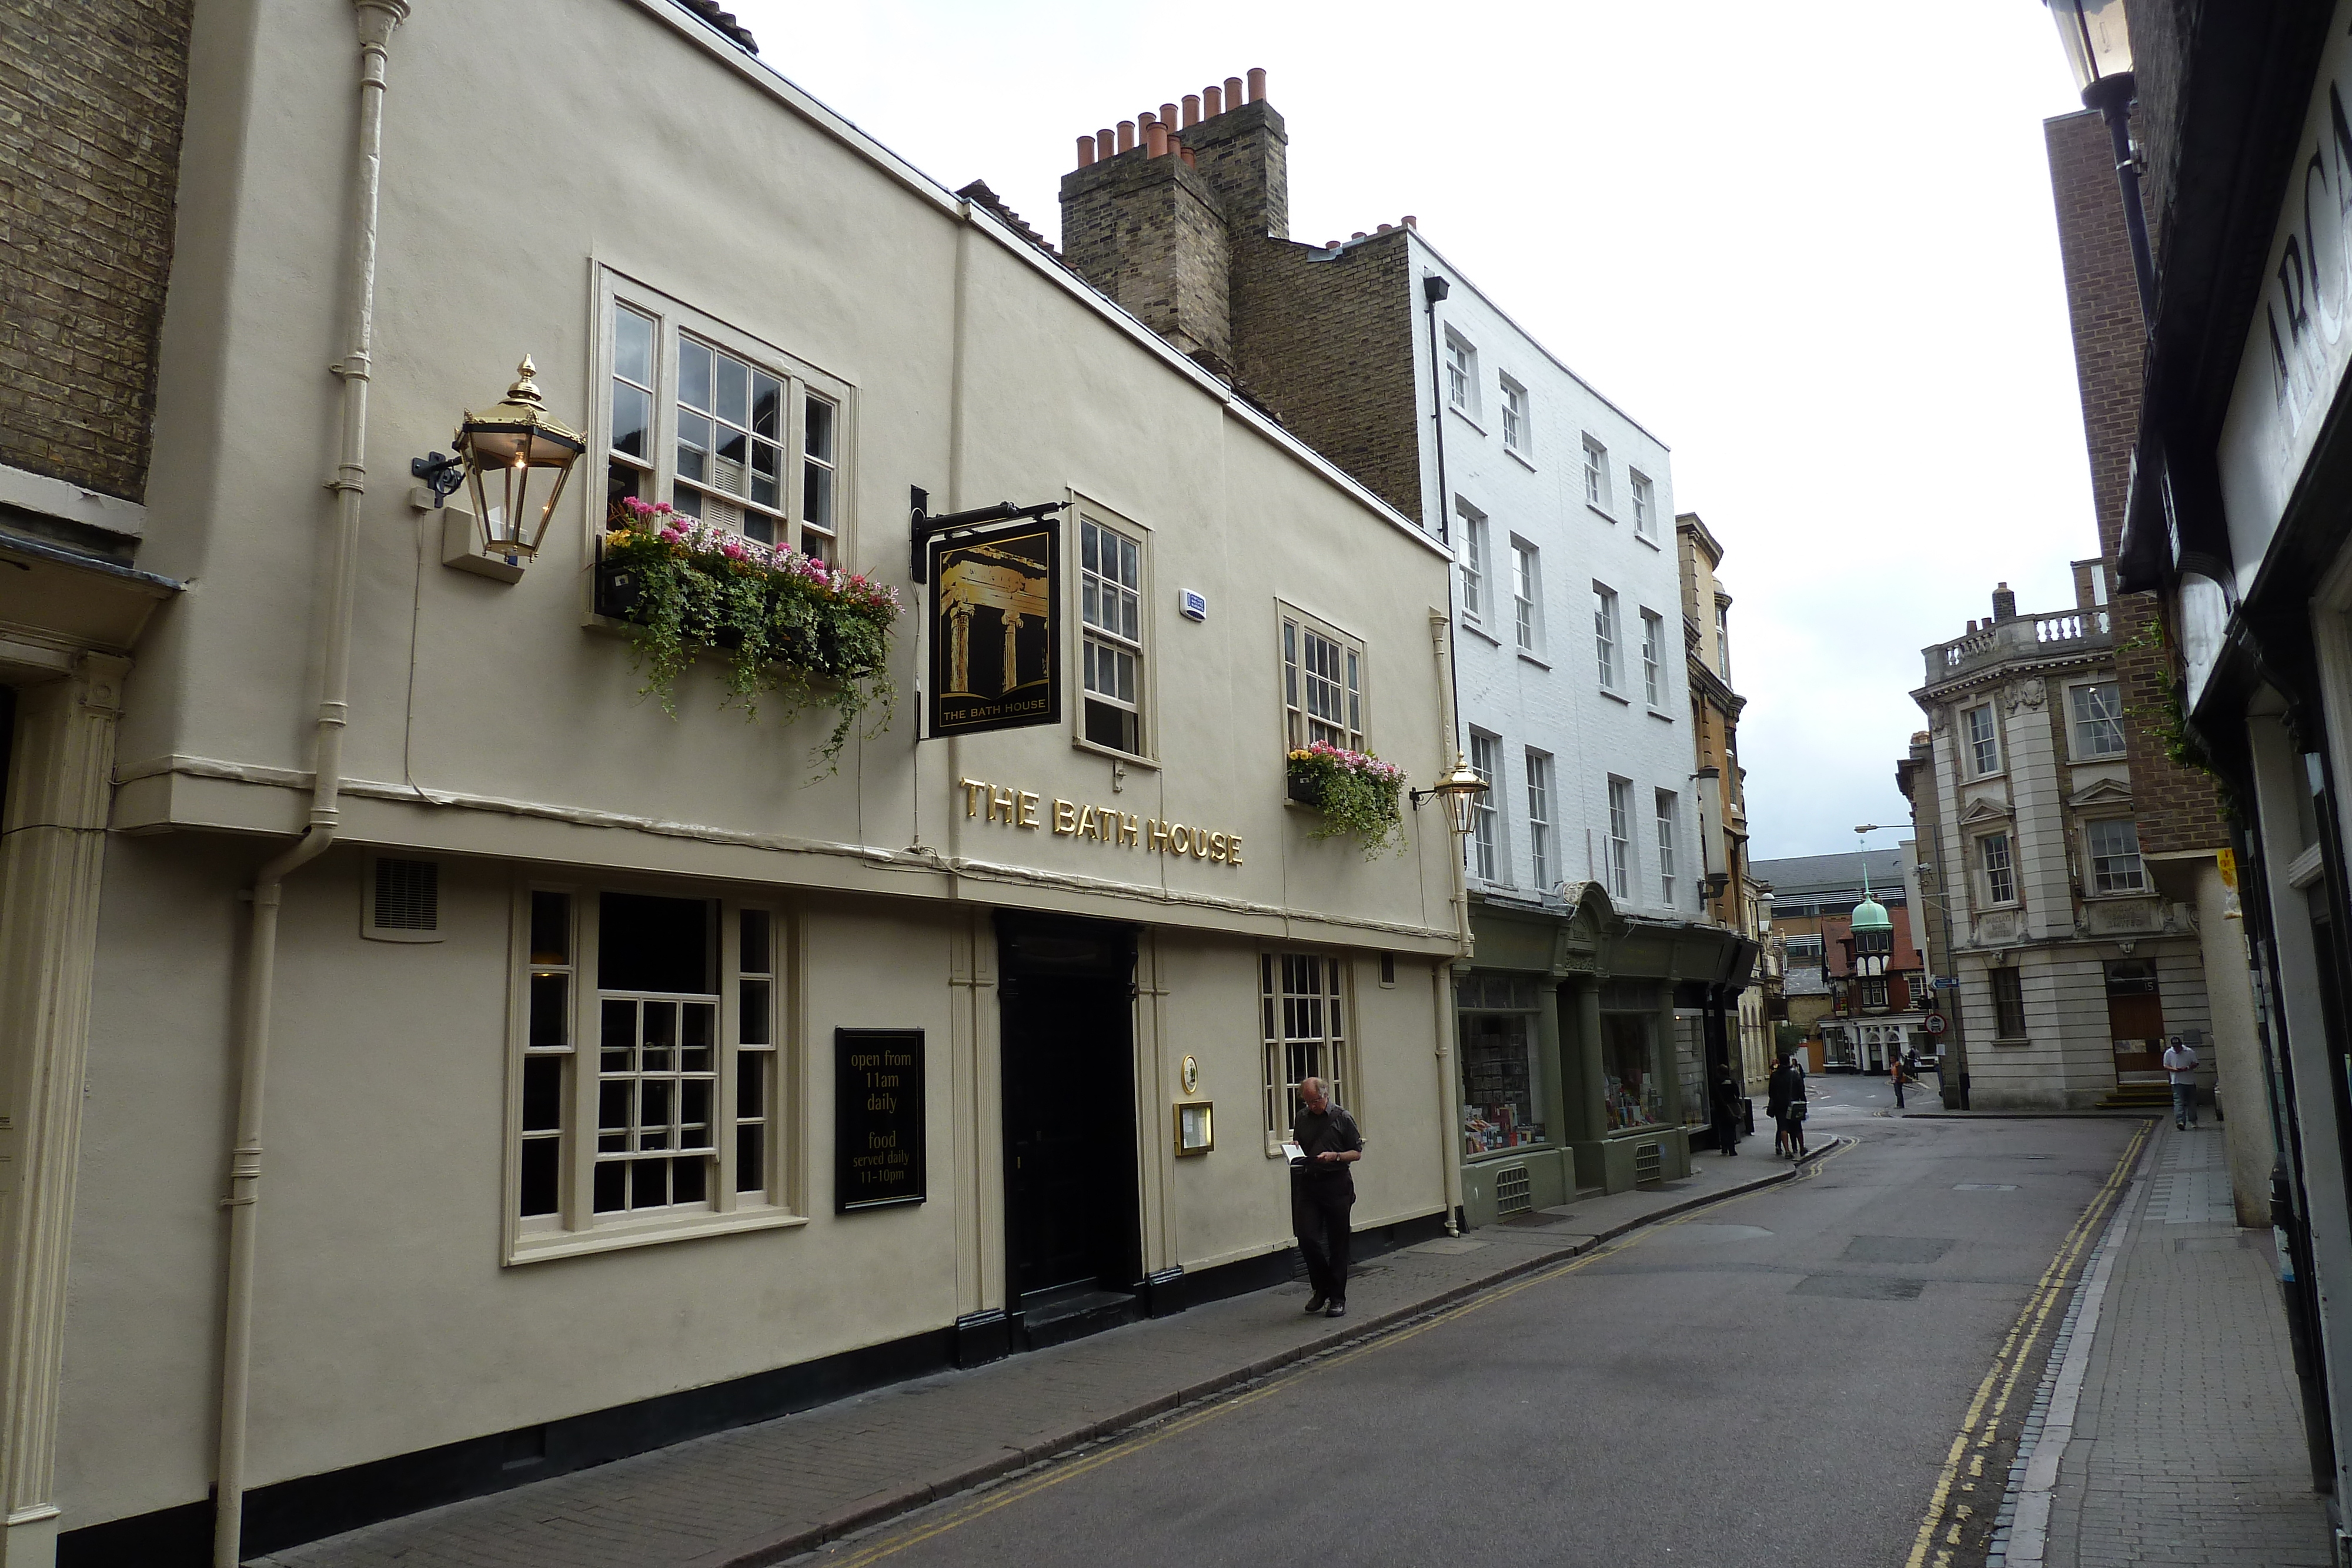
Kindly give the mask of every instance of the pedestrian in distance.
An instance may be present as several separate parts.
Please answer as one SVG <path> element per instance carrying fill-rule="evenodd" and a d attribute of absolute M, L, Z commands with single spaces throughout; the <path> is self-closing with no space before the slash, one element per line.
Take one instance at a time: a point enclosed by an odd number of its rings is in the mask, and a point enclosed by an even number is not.
<path fill-rule="evenodd" d="M 1901 1111 L 1906 1106 L 1905 1087 L 1908 1080 L 1901 1056 L 1897 1053 L 1890 1053 L 1888 1060 L 1890 1078 L 1894 1088 L 1896 1108 Z"/>
<path fill-rule="evenodd" d="M 1802 1159 L 1808 1152 L 1805 1133 L 1805 1123 L 1808 1097 L 1805 1071 L 1791 1053 L 1783 1055 L 1781 1065 L 1774 1076 L 1782 1082 L 1780 1091 L 1784 1102 L 1783 1121 L 1790 1146 L 1792 1159 Z"/>
<path fill-rule="evenodd" d="M 2183 1043 L 2173 1043 L 2163 1053 L 2161 1061 L 2168 1075 L 2177 1129 L 2186 1130 L 2197 1126 L 2196 1073 L 2200 1058 L 2194 1048 Z"/>
<path fill-rule="evenodd" d="M 1793 1153 L 1787 1116 L 1788 1113 L 1790 1073 L 1790 1059 L 1784 1051 L 1768 1079 L 1768 1115 L 1775 1126 L 1775 1157 L 1789 1156 Z"/>
<path fill-rule="evenodd" d="M 1742 1099 L 1738 1083 L 1727 1066 L 1719 1071 L 1712 1089 L 1712 1119 L 1719 1153 L 1727 1156 L 1736 1155 L 1740 1130 Z"/>
<path fill-rule="evenodd" d="M 1350 1239 L 1350 1212 L 1355 1197 L 1349 1166 L 1361 1159 L 1364 1140 L 1352 1116 L 1330 1099 L 1326 1083 L 1311 1076 L 1298 1085 L 1303 1108 L 1292 1128 L 1292 1141 L 1300 1152 L 1291 1170 L 1294 1231 L 1307 1268 L 1312 1293 L 1304 1311 L 1335 1319 L 1344 1317 Z"/>

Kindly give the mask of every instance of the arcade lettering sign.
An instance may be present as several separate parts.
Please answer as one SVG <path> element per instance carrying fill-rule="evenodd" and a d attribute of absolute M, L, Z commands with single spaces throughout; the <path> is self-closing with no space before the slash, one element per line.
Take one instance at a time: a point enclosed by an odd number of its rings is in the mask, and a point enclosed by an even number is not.
<path fill-rule="evenodd" d="M 1108 847 L 1189 857 L 1234 867 L 1244 865 L 1242 835 L 1197 825 L 1155 819 L 1056 797 L 1048 801 L 1038 793 L 962 777 L 959 780 L 968 817 L 1009 828 L 1052 831 L 1055 835 L 1094 841 Z"/>
<path fill-rule="evenodd" d="M 1059 521 L 1045 517 L 989 534 L 929 541 L 928 737 L 940 737 L 1055 723 L 1061 718 Z"/>
<path fill-rule="evenodd" d="M 924 1154 L 926 1142 L 923 1030 L 839 1029 L 835 1030 L 835 1206 L 837 1213 L 925 1202 L 926 1194 Z"/>

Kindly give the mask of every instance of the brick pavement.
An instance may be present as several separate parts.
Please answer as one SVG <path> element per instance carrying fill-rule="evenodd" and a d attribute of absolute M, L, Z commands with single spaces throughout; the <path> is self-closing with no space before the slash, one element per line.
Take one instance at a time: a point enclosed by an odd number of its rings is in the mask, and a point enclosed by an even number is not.
<path fill-rule="evenodd" d="M 1693 1176 L 1653 1189 L 1585 1199 L 1454 1239 L 1442 1239 L 1370 1260 L 1350 1282 L 1350 1318 L 1335 1322 L 1301 1314 L 1304 1283 L 1244 1295 L 975 1369 L 938 1375 L 828 1406 L 252 1559 L 248 1568 L 736 1568 L 780 1561 L 815 1543 L 1010 1471 L 1597 1245 L 1624 1231 L 1713 1199 L 1788 1178 L 1792 1169 L 1751 1138 L 1738 1162 L 1700 1155 Z M 1843 1142 L 1817 1134 L 1813 1158 Z"/>
<path fill-rule="evenodd" d="M 2105 1568 L 2111 1564 L 2161 1563 L 2211 1568 L 2326 1568 L 2332 1561 L 2324 1503 L 2315 1495 L 2270 1233 L 2235 1228 L 2221 1131 L 2210 1126 L 2183 1134 L 2160 1122 L 2149 1159 L 2122 1210 L 2123 1235 L 2112 1241 L 2095 1330 L 2079 1368 L 2081 1385 L 2057 1460 L 2042 1559 L 2045 1568 Z M 2043 1393 L 2067 1394 L 2057 1352 Z"/>

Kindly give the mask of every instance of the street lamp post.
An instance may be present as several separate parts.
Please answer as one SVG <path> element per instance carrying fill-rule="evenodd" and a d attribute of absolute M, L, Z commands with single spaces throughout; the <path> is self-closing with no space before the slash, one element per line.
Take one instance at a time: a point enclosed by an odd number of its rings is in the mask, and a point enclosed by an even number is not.
<path fill-rule="evenodd" d="M 2144 321 L 2152 321 L 2155 308 L 2156 280 L 2139 183 L 2139 160 L 2130 136 L 2128 119 L 2136 96 L 2136 80 L 2123 0 L 2044 0 L 2060 31 L 2062 44 L 2085 107 L 2098 110 L 2109 130 Z"/>

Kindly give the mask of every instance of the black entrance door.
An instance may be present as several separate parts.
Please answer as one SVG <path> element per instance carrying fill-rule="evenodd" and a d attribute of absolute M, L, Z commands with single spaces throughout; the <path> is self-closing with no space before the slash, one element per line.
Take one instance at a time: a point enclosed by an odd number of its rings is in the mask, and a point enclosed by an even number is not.
<path fill-rule="evenodd" d="M 1010 1285 L 1015 1301 L 1073 1287 L 1132 1291 L 1140 1274 L 1133 1057 L 1132 930 L 1098 923 L 1046 923 L 1004 919 L 1000 925 L 1002 1057 Z"/>

